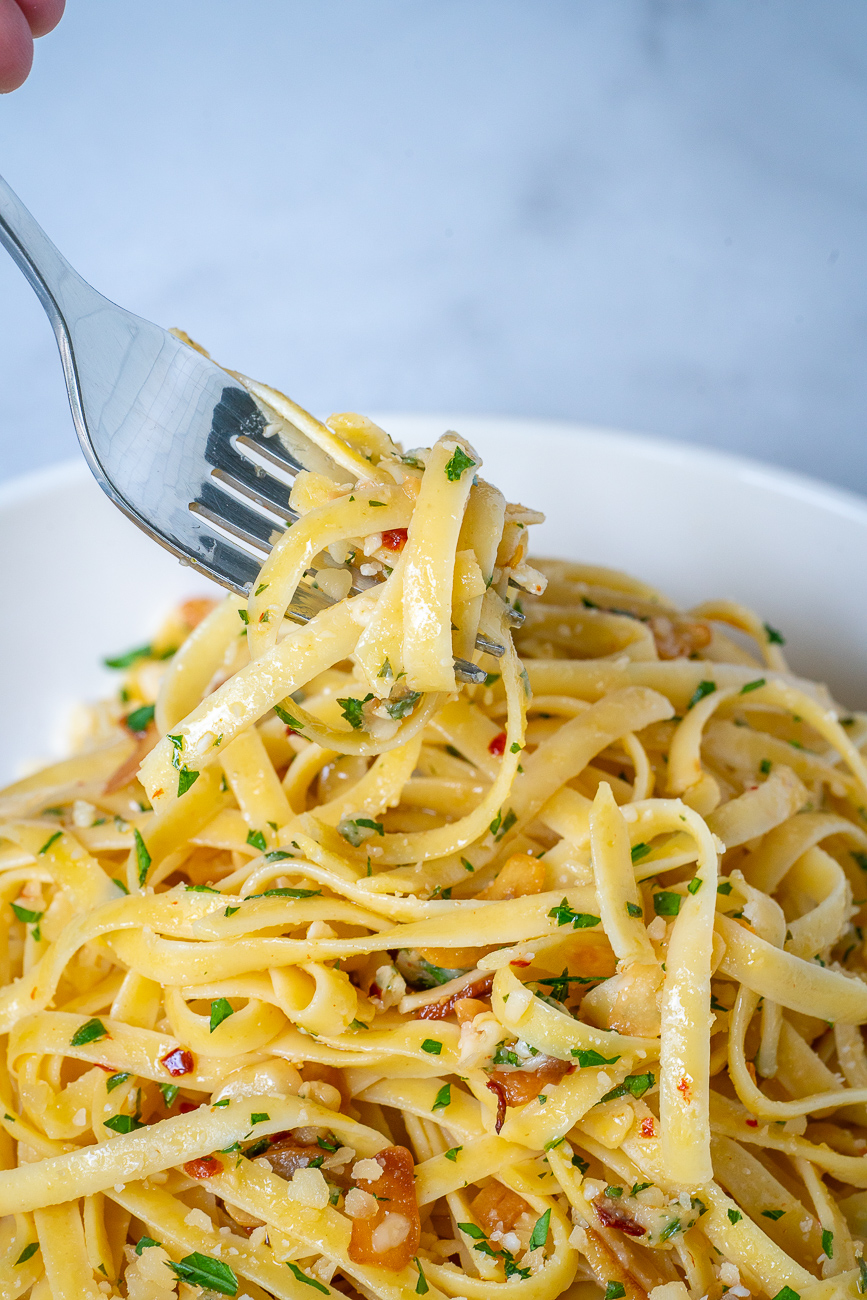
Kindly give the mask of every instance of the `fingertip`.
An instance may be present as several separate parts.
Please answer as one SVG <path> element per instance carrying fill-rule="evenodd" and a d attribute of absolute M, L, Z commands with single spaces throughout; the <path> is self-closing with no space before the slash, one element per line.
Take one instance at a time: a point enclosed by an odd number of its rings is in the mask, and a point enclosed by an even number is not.
<path fill-rule="evenodd" d="M 27 19 L 15 0 L 0 0 L 0 93 L 8 93 L 20 87 L 29 75 L 33 60 L 33 38 Z"/>
<path fill-rule="evenodd" d="M 65 7 L 65 0 L 17 0 L 18 6 L 22 12 L 29 26 L 33 38 L 37 38 L 45 35 L 55 28 L 63 15 Z"/>

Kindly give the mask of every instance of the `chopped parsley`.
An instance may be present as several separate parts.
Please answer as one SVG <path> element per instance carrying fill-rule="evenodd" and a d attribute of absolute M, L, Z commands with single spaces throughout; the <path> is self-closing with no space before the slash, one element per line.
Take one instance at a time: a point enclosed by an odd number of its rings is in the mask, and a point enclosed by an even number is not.
<path fill-rule="evenodd" d="M 40 1248 L 40 1242 L 32 1242 L 25 1246 L 15 1263 L 17 1265 L 27 1262 Z"/>
<path fill-rule="evenodd" d="M 146 1126 L 139 1120 L 133 1116 L 122 1114 L 117 1114 L 104 1121 L 104 1126 L 114 1132 L 120 1135 L 126 1135 L 136 1131 Z"/>
<path fill-rule="evenodd" d="M 372 819 L 366 818 L 359 818 L 355 819 L 345 818 L 338 823 L 337 829 L 340 835 L 354 847 L 358 847 L 374 833 L 384 837 L 384 828 L 382 824 Z"/>
<path fill-rule="evenodd" d="M 111 1075 L 106 1081 L 106 1091 L 109 1093 L 132 1077 L 131 1073 L 127 1072 L 121 1072 Z"/>
<path fill-rule="evenodd" d="M 458 1154 L 463 1148 L 462 1144 L 461 1146 L 453 1147 L 443 1153 L 445 1158 L 453 1162 L 456 1162 Z"/>
<path fill-rule="evenodd" d="M 261 594 L 267 589 L 270 584 L 268 583 L 260 583 L 253 595 L 257 597 Z"/>
<path fill-rule="evenodd" d="M 687 888 L 689 894 L 694 895 L 698 892 L 702 885 L 702 880 L 698 877 L 695 877 L 688 883 Z"/>
<path fill-rule="evenodd" d="M 729 1208 L 727 1211 L 727 1215 L 731 1224 L 734 1225 L 741 1221 L 743 1217 L 742 1213 L 738 1210 Z"/>
<path fill-rule="evenodd" d="M 617 1085 L 600 1099 L 604 1102 L 630 1094 L 637 1099 L 643 1096 L 653 1085 L 655 1081 L 655 1076 L 651 1071 L 642 1074 L 629 1076 L 621 1083 Z"/>
<path fill-rule="evenodd" d="M 442 1050 L 442 1044 L 439 1040 L 425 1039 L 420 1048 L 425 1052 L 432 1055 L 440 1055 Z"/>
<path fill-rule="evenodd" d="M 371 692 L 363 699 L 350 697 L 337 699 L 337 703 L 341 706 L 342 715 L 354 730 L 360 730 L 363 725 L 363 705 L 374 698 Z"/>
<path fill-rule="evenodd" d="M 329 1288 L 306 1274 L 295 1264 L 290 1261 L 285 1261 L 286 1265 L 295 1277 L 297 1281 L 301 1282 L 317 1290 L 326 1295 L 330 1294 Z"/>
<path fill-rule="evenodd" d="M 614 1280 L 608 1280 L 604 1296 L 604 1300 L 621 1300 L 626 1294 L 624 1285 L 618 1281 Z"/>
<path fill-rule="evenodd" d="M 429 1287 L 425 1277 L 421 1263 L 416 1255 L 414 1260 L 419 1274 L 415 1289 L 416 1294 L 424 1295 L 428 1292 Z"/>
<path fill-rule="evenodd" d="M 273 708 L 276 715 L 284 724 L 295 730 L 299 730 L 303 729 L 304 724 L 298 720 L 279 704 L 275 704 Z"/>
<path fill-rule="evenodd" d="M 667 1240 L 678 1232 L 682 1230 L 682 1226 L 679 1219 L 674 1219 L 666 1225 L 659 1236 L 660 1243 Z"/>
<path fill-rule="evenodd" d="M 171 1107 L 176 1099 L 179 1092 L 179 1086 L 174 1084 L 159 1083 L 159 1087 L 161 1092 L 166 1106 Z"/>
<path fill-rule="evenodd" d="M 635 918 L 641 918 L 643 915 L 643 910 L 640 905 L 627 901 L 626 906 L 626 911 L 629 916 Z"/>
<path fill-rule="evenodd" d="M 250 1118 L 250 1122 L 255 1125 L 260 1123 L 270 1121 L 270 1114 L 263 1112 L 252 1112 Z"/>
<path fill-rule="evenodd" d="M 238 613 L 239 617 L 244 625 L 249 625 L 249 616 L 247 610 L 243 609 L 238 609 Z"/>
<path fill-rule="evenodd" d="M 687 712 L 691 709 L 704 698 L 716 691 L 716 686 L 715 682 L 707 680 L 700 681 L 687 705 Z"/>
<path fill-rule="evenodd" d="M 571 924 L 574 929 L 593 928 L 600 923 L 600 918 L 594 915 L 574 911 L 569 905 L 565 896 L 561 903 L 549 911 L 548 916 L 557 920 L 558 926 Z"/>
<path fill-rule="evenodd" d="M 141 706 L 127 715 L 124 720 L 125 724 L 130 731 L 138 733 L 144 732 L 148 726 L 153 721 L 155 710 L 155 704 L 147 704 Z"/>
<path fill-rule="evenodd" d="M 748 693 L 758 689 L 766 685 L 766 678 L 760 678 L 753 681 L 746 683 L 741 689 L 739 693 L 742 694 Z"/>
<path fill-rule="evenodd" d="M 210 1013 L 210 1031 L 212 1034 L 218 1026 L 229 1017 L 234 1014 L 234 1010 L 229 1002 L 226 998 L 220 998 L 211 1002 Z"/>
<path fill-rule="evenodd" d="M 146 880 L 148 871 L 151 865 L 152 859 L 144 840 L 138 828 L 134 828 L 134 837 L 137 871 L 139 885 L 143 887 Z"/>
<path fill-rule="evenodd" d="M 466 470 L 476 465 L 475 461 L 465 453 L 461 447 L 457 446 L 451 458 L 446 465 L 446 475 L 448 480 L 453 482 L 458 481 Z"/>
<path fill-rule="evenodd" d="M 537 1221 L 533 1229 L 528 1246 L 528 1250 L 530 1251 L 544 1246 L 547 1240 L 551 1215 L 550 1207 Z"/>
<path fill-rule="evenodd" d="M 255 848 L 261 852 L 265 852 L 267 845 L 263 832 L 259 830 L 249 830 L 245 839 L 247 844 Z"/>
<path fill-rule="evenodd" d="M 50 836 L 38 851 L 38 855 L 44 855 L 58 839 L 60 839 L 63 833 L 60 829 Z"/>
<path fill-rule="evenodd" d="M 100 1040 L 108 1036 L 108 1032 L 101 1020 L 92 1017 L 76 1030 L 69 1044 L 74 1047 L 80 1047 Z"/>
<path fill-rule="evenodd" d="M 451 1085 L 447 1082 L 439 1090 L 436 1096 L 432 1109 L 434 1111 L 448 1107 L 451 1103 Z"/>
<path fill-rule="evenodd" d="M 576 1058 L 580 1067 L 583 1068 L 612 1065 L 621 1059 L 619 1054 L 611 1058 L 606 1058 L 594 1049 L 583 1049 L 571 1048 L 571 1055 Z"/>
<path fill-rule="evenodd" d="M 717 894 L 727 896 L 731 894 L 733 887 L 731 882 L 727 881 L 722 881 L 717 888 Z"/>
<path fill-rule="evenodd" d="M 107 668 L 123 670 L 130 667 L 140 659 L 152 657 L 152 648 L 150 644 L 132 649 L 116 657 L 103 659 L 103 663 Z"/>
<path fill-rule="evenodd" d="M 421 691 L 407 691 L 400 699 L 383 701 L 386 711 L 392 719 L 400 720 L 408 716 L 413 710 L 417 702 L 421 697 Z"/>
<path fill-rule="evenodd" d="M 766 1217 L 773 1221 L 776 1221 L 783 1217 L 786 1212 L 781 1209 L 774 1209 L 770 1210 L 765 1210 L 761 1212 L 763 1217 Z"/>
<path fill-rule="evenodd" d="M 183 796 L 196 781 L 200 775 L 199 771 L 183 768 L 179 770 L 178 789 L 178 797 Z"/>
<path fill-rule="evenodd" d="M 834 1235 L 833 1231 L 826 1229 L 822 1233 L 822 1249 L 828 1260 L 832 1259 L 834 1254 L 834 1246 L 833 1248 Z"/>
<path fill-rule="evenodd" d="M 652 1182 L 645 1182 L 643 1183 L 637 1183 L 632 1186 L 630 1194 L 634 1197 L 638 1195 L 638 1193 L 653 1186 Z"/>
<path fill-rule="evenodd" d="M 511 1047 L 506 1046 L 506 1040 L 502 1040 L 496 1047 L 492 1060 L 493 1065 L 504 1065 L 519 1066 L 521 1062 L 518 1056 Z"/>
<path fill-rule="evenodd" d="M 223 1262 L 195 1251 L 177 1263 L 169 1261 L 168 1266 L 177 1277 L 193 1285 L 212 1290 L 222 1295 L 233 1297 L 237 1296 L 239 1284 L 237 1277 L 231 1268 Z"/>
<path fill-rule="evenodd" d="M 651 846 L 646 843 L 642 842 L 631 847 L 631 859 L 634 864 L 639 861 L 651 853 Z"/>
<path fill-rule="evenodd" d="M 766 775 L 770 773 L 772 766 L 772 760 L 765 758 L 760 761 L 759 768 L 761 774 Z"/>
<path fill-rule="evenodd" d="M 138 1242 L 135 1247 L 135 1252 L 137 1256 L 140 1256 L 143 1250 L 147 1248 L 160 1246 L 159 1243 L 154 1239 L 144 1235 Z"/>
<path fill-rule="evenodd" d="M 15 903 L 11 903 L 11 907 L 17 919 L 25 924 L 30 923 L 37 924 L 45 913 L 42 911 L 34 911 Z"/>
<path fill-rule="evenodd" d="M 474 866 L 465 858 L 461 857 L 460 861 L 463 866 L 465 870 L 471 873 L 475 871 Z"/>
<path fill-rule="evenodd" d="M 656 915 L 661 916 L 674 916 L 678 915 L 682 899 L 678 893 L 667 891 L 659 891 L 653 894 L 653 904 Z"/>
<path fill-rule="evenodd" d="M 768 644 L 785 645 L 785 637 L 776 629 L 767 623 L 763 624 Z"/>

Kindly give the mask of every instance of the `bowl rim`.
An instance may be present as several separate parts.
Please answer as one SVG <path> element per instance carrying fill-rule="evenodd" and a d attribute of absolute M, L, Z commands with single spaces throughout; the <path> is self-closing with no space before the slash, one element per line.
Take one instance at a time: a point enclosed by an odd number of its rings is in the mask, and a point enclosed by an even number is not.
<path fill-rule="evenodd" d="M 519 433 L 526 430 L 569 440 L 582 439 L 620 449 L 632 457 L 666 463 L 692 466 L 792 500 L 816 507 L 867 526 L 867 497 L 797 471 L 739 454 L 678 440 L 575 421 L 489 414 L 440 414 L 436 412 L 375 412 L 373 418 L 386 425 L 389 421 L 416 420 L 441 424 L 443 429 L 491 425 Z M 32 501 L 47 492 L 76 486 L 93 478 L 83 457 L 74 457 L 0 481 L 0 512 Z"/>

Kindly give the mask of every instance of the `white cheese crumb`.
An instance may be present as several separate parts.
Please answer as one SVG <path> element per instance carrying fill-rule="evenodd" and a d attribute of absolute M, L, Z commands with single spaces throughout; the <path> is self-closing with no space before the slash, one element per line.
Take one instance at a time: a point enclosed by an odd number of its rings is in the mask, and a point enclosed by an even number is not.
<path fill-rule="evenodd" d="M 381 1223 L 374 1230 L 371 1237 L 371 1245 L 374 1252 L 378 1253 L 386 1251 L 400 1245 L 408 1235 L 411 1227 L 409 1219 L 400 1213 L 389 1212 Z"/>
<path fill-rule="evenodd" d="M 648 936 L 651 940 L 659 942 L 664 938 L 666 930 L 666 924 L 663 916 L 656 916 L 647 927 L 647 932 Z"/>
<path fill-rule="evenodd" d="M 184 1221 L 187 1226 L 198 1228 L 206 1232 L 213 1232 L 213 1224 L 211 1218 L 200 1209 L 194 1208 L 185 1216 Z"/>
<path fill-rule="evenodd" d="M 351 1188 L 346 1195 L 344 1205 L 347 1216 L 353 1219 L 360 1219 L 372 1217 L 377 1213 L 378 1203 L 375 1196 L 358 1188 Z"/>
<path fill-rule="evenodd" d="M 311 1208 L 324 1209 L 329 1203 L 329 1190 L 325 1179 L 318 1168 L 305 1167 L 297 1170 L 288 1185 L 288 1189 L 292 1199 Z"/>
<path fill-rule="evenodd" d="M 74 1117 L 73 1122 L 76 1127 L 83 1127 L 87 1121 L 87 1114 L 86 1109 L 82 1107 L 76 1113 Z"/>
<path fill-rule="evenodd" d="M 358 1160 L 352 1169 L 352 1175 L 356 1180 L 363 1179 L 373 1182 L 377 1181 L 383 1174 L 383 1169 L 377 1160 L 371 1158 Z"/>

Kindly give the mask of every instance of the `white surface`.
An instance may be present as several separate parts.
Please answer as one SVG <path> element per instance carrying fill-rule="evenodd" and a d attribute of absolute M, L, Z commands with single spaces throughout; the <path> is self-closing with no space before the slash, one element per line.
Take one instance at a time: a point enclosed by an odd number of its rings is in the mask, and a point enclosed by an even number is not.
<path fill-rule="evenodd" d="M 103 292 L 158 323 L 184 326 L 224 361 L 279 387 L 322 416 L 341 409 L 457 410 L 582 420 L 740 451 L 867 492 L 865 281 L 867 266 L 867 5 L 857 0 L 275 0 L 69 0 L 64 21 L 38 46 L 34 73 L 20 92 L 0 98 L 2 172 L 81 271 Z M 11 262 L 0 253 L 0 477 L 76 454 L 51 333 L 35 298 Z"/>
<path fill-rule="evenodd" d="M 407 446 L 428 445 L 446 428 L 458 428 L 484 457 L 484 473 L 513 499 L 545 509 L 550 518 L 535 538 L 535 551 L 628 569 L 686 604 L 715 596 L 740 599 L 786 633 L 793 668 L 828 681 L 846 706 L 867 706 L 867 604 L 855 594 L 863 589 L 863 558 L 867 550 L 867 504 L 834 489 L 746 461 L 665 442 L 578 426 L 454 416 L 379 416 L 384 426 Z M 145 537 L 107 501 L 81 461 L 0 487 L 0 607 L 5 629 L 0 641 L 0 779 L 11 779 L 23 761 L 62 751 L 63 726 L 74 701 L 97 697 L 116 688 L 117 676 L 100 667 L 100 659 L 147 641 L 172 603 L 205 590 L 208 585 Z"/>

